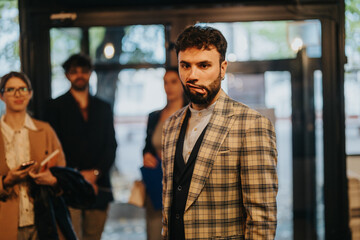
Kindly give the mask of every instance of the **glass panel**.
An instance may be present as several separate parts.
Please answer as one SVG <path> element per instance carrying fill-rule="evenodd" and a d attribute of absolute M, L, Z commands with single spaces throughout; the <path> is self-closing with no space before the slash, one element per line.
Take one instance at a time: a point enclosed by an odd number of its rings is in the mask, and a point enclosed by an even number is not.
<path fill-rule="evenodd" d="M 292 134 L 291 75 L 288 71 L 276 72 L 267 70 L 264 74 L 253 74 L 227 73 L 229 95 L 238 100 L 256 109 L 273 120 L 277 135 L 279 188 L 278 199 L 278 222 L 276 239 L 292 239 L 294 230 L 293 221 L 293 197 Z M 317 20 L 309 20 L 305 21 L 284 21 L 262 22 L 232 23 L 207 23 L 203 25 L 212 26 L 220 30 L 228 41 L 228 49 L 227 60 L 240 65 L 243 61 L 256 60 L 295 59 L 297 50 L 306 47 L 306 54 L 311 58 L 321 57 L 321 23 Z M 323 197 L 321 193 L 323 182 L 323 174 L 319 174 L 318 179 L 318 188 L 320 192 L 318 196 L 319 213 L 318 221 L 319 235 L 323 234 L 324 227 L 323 218 Z M 319 162 L 323 161 L 321 153 L 317 153 L 318 171 L 322 171 L 323 167 Z M 320 130 L 318 130 L 317 139 L 322 137 Z M 322 148 L 323 144 L 317 144 L 318 148 Z M 258 69 L 253 71 L 258 72 Z"/>
<path fill-rule="evenodd" d="M 163 82 L 164 68 L 156 69 L 125 69 L 119 72 L 119 79 L 117 83 L 117 89 L 114 107 L 115 125 L 118 143 L 116 167 L 119 172 L 121 181 L 117 181 L 113 184 L 121 184 L 118 189 L 114 188 L 118 201 L 125 203 L 128 199 L 133 181 L 141 178 L 139 169 L 142 165 L 142 150 L 144 146 L 147 120 L 147 115 L 151 112 L 163 108 L 166 103 L 166 96 L 163 87 Z"/>
<path fill-rule="evenodd" d="M 18 14 L 17 1 L 2 1 L 0 4 L 0 37 L 1 35 L 0 44 L 0 77 L 9 72 L 10 71 L 20 71 L 19 42 L 19 21 Z M 0 117 L 5 111 L 5 105 L 0 99 Z"/>
<path fill-rule="evenodd" d="M 278 240 L 293 239 L 293 204 L 292 193 L 293 189 L 292 158 L 292 124 L 291 117 L 292 113 L 291 100 L 291 76 L 289 72 L 283 71 L 285 72 L 265 72 L 265 105 L 267 109 L 273 109 L 275 112 L 275 122 L 274 120 L 277 139 L 278 159 L 278 164 L 277 168 L 278 172 L 279 189 L 277 198 L 278 210 L 278 224 L 276 238 Z"/>
<path fill-rule="evenodd" d="M 345 84 L 344 88 L 345 102 L 346 130 L 346 151 L 347 155 L 360 155 L 360 104 L 360 63 L 360 24 L 359 20 L 360 16 L 359 4 L 360 0 L 346 0 L 345 23 L 346 36 L 345 51 L 347 58 L 347 62 L 345 65 Z"/>
<path fill-rule="evenodd" d="M 92 94 L 111 95 L 107 84 L 110 84 L 115 75 L 115 84 L 114 117 L 116 136 L 118 145 L 116 158 L 111 178 L 113 186 L 115 201 L 112 205 L 103 236 L 104 239 L 118 239 L 119 235 L 124 238 L 145 239 L 145 227 L 144 210 L 127 204 L 128 199 L 133 181 L 141 178 L 139 169 L 142 165 L 142 151 L 145 141 L 147 116 L 151 111 L 163 108 L 166 102 L 166 97 L 163 87 L 163 75 L 165 71 L 163 68 L 133 69 L 120 70 L 108 68 L 109 70 L 93 71 L 90 80 L 90 90 Z M 148 26 L 132 26 L 107 28 L 103 27 L 93 27 L 89 29 L 89 42 L 90 52 L 95 64 L 104 64 L 113 63 L 128 64 L 151 63 L 165 63 L 165 37 L 163 25 L 152 25 Z M 50 30 L 51 44 L 52 82 L 52 97 L 55 98 L 68 90 L 70 85 L 64 74 L 62 67 L 63 62 L 72 54 L 80 52 L 81 28 L 58 28 Z M 107 41 L 120 42 L 121 51 L 119 52 L 116 45 L 104 52 Z M 113 58 L 107 58 L 112 54 Z"/>
<path fill-rule="evenodd" d="M 316 20 L 308 20 L 306 21 L 279 21 L 257 22 L 245 22 L 223 23 L 204 23 L 200 24 L 214 27 L 220 30 L 224 35 L 228 42 L 227 58 L 229 62 L 255 60 L 284 59 L 295 58 L 297 49 L 293 49 L 294 41 L 295 38 L 301 41 L 301 46 L 307 46 L 307 54 L 311 57 L 317 57 L 321 56 L 321 28 L 320 21 Z"/>
<path fill-rule="evenodd" d="M 139 64 L 143 63 L 158 64 L 164 64 L 166 58 L 165 47 L 165 29 L 163 25 L 131 25 L 133 26 L 113 27 L 93 27 L 89 29 L 90 45 L 90 55 L 97 63 L 102 62 L 110 62 L 124 64 Z"/>
<path fill-rule="evenodd" d="M 70 86 L 69 82 L 66 78 L 63 70 L 62 65 L 70 55 L 80 52 L 80 42 L 82 34 L 80 28 L 54 28 L 50 30 L 51 52 L 51 65 L 52 69 L 51 90 L 51 94 L 52 98 L 56 98 L 64 93 L 69 90 Z"/>
<path fill-rule="evenodd" d="M 143 209 L 133 207 L 127 204 L 133 182 L 137 179 L 141 179 L 140 168 L 143 164 L 142 156 L 142 152 L 145 142 L 147 121 L 147 117 L 149 113 L 155 110 L 162 109 L 166 103 L 166 95 L 164 91 L 163 80 L 163 76 L 166 71 L 162 68 L 149 68 L 147 69 L 123 69 L 118 75 L 117 88 L 114 106 L 115 128 L 118 146 L 115 164 L 115 168 L 112 175 L 112 183 L 116 201 L 111 207 L 113 213 L 113 217 L 110 216 L 105 231 L 105 236 L 111 236 L 111 232 L 116 239 L 120 238 L 129 239 L 146 239 L 145 228 L 145 222 Z M 121 212 L 115 214 L 116 210 L 122 208 Z"/>
<path fill-rule="evenodd" d="M 355 70 L 346 73 L 345 76 L 344 90 L 345 94 L 345 105 L 346 127 L 346 153 L 349 155 L 360 155 L 360 147 L 359 149 L 360 143 L 360 94 L 359 96 L 360 88 L 360 71 Z"/>

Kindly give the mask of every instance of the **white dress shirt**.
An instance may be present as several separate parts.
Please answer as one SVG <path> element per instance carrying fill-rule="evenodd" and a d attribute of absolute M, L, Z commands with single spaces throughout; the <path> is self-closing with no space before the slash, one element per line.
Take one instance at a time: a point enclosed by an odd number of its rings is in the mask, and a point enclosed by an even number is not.
<path fill-rule="evenodd" d="M 215 102 L 207 108 L 201 110 L 197 110 L 193 109 L 190 104 L 191 117 L 189 118 L 187 130 L 185 136 L 183 150 L 183 157 L 186 164 L 197 140 L 208 123 L 213 113 L 213 112 L 216 102 Z"/>
<path fill-rule="evenodd" d="M 30 161 L 30 150 L 29 129 L 34 131 L 38 130 L 37 129 L 30 116 L 27 113 L 25 117 L 24 126 L 19 130 L 13 130 L 9 125 L 5 123 L 4 118 L 4 114 L 1 118 L 1 130 L 4 137 L 6 162 L 9 168 L 12 169 L 17 167 L 21 164 L 25 162 Z M 28 189 L 25 182 L 24 183 L 19 184 L 19 198 L 20 202 L 19 209 L 19 227 L 28 226 L 34 224 L 34 208 L 33 204 L 30 200 L 28 194 Z"/>

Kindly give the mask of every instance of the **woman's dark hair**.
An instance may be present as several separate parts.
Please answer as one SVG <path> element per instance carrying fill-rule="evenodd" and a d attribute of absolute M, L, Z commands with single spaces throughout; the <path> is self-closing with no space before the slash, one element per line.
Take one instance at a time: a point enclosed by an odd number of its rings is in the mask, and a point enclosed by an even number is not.
<path fill-rule="evenodd" d="M 220 62 L 224 62 L 227 48 L 227 42 L 225 38 L 220 31 L 212 27 L 195 25 L 187 28 L 179 35 L 175 44 L 176 53 L 178 55 L 180 51 L 184 51 L 189 48 L 193 48 L 209 50 L 214 46 L 220 54 Z"/>
<path fill-rule="evenodd" d="M 3 95 L 7 81 L 11 78 L 15 77 L 20 79 L 26 84 L 28 89 L 31 91 L 32 89 L 31 83 L 29 79 L 25 73 L 12 71 L 3 76 L 0 81 L 0 91 L 1 95 Z"/>
<path fill-rule="evenodd" d="M 63 64 L 62 66 L 66 74 L 67 73 L 68 73 L 71 67 L 84 67 L 90 69 L 88 70 L 92 70 L 93 68 L 92 62 L 90 58 L 86 55 L 79 53 L 80 54 L 75 54 L 70 56 Z"/>

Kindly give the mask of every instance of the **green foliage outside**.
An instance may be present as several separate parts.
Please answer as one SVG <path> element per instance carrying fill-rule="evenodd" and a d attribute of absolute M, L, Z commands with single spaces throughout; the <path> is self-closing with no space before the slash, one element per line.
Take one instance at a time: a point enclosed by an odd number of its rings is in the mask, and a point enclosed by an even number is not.
<path fill-rule="evenodd" d="M 265 42 L 270 45 L 272 51 L 268 51 L 264 59 L 290 59 L 296 57 L 296 53 L 291 50 L 287 41 L 287 21 L 273 21 L 271 22 L 266 22 L 244 23 L 244 24 L 248 30 L 252 35 L 260 40 L 260 42 Z"/>
<path fill-rule="evenodd" d="M 13 0 L 14 1 L 5 0 L 7 1 L 0 0 L 0 53 L 0 75 L 1 75 L 11 70 L 20 70 L 19 47 L 19 25 L 18 14 L 17 1 Z"/>
<path fill-rule="evenodd" d="M 355 69 L 360 69 L 360 0 L 345 0 L 346 8 L 345 16 L 346 18 L 345 24 L 346 36 L 346 54 L 348 58 L 348 70 Z"/>

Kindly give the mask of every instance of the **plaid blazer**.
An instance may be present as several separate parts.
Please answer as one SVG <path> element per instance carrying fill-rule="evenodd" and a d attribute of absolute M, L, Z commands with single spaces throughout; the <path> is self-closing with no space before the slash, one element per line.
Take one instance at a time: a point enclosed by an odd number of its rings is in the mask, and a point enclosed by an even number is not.
<path fill-rule="evenodd" d="M 184 226 L 186 239 L 274 239 L 275 235 L 277 220 L 276 198 L 278 187 L 276 168 L 277 160 L 276 139 L 274 129 L 269 120 L 247 106 L 231 99 L 221 90 L 220 96 L 215 106 L 213 114 L 210 120 L 196 160 L 184 213 Z M 163 129 L 162 141 L 163 147 L 162 152 L 163 160 L 162 164 L 163 172 L 163 239 L 168 239 L 168 224 L 173 192 L 173 174 L 176 145 L 180 131 L 188 106 L 177 112 L 168 119 Z"/>

